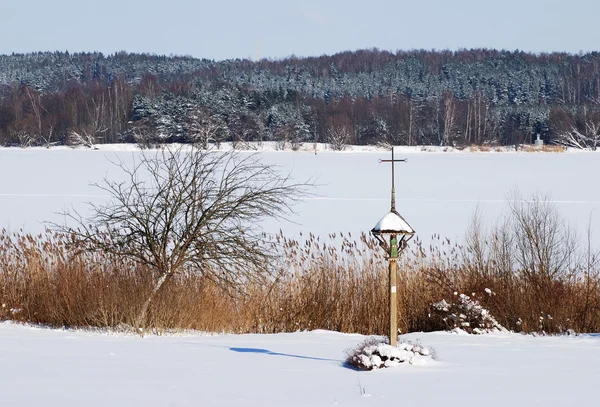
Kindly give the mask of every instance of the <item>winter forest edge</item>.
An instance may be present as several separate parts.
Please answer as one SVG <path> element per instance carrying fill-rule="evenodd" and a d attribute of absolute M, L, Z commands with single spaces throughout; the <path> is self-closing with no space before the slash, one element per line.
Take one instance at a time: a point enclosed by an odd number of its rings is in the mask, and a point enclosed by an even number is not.
<path fill-rule="evenodd" d="M 175 142 L 229 142 L 236 143 L 270 141 L 294 148 L 305 142 L 323 142 L 339 149 L 346 145 L 385 145 L 498 146 L 531 143 L 539 135 L 546 143 L 578 148 L 597 149 L 600 139 L 600 53 L 574 55 L 565 53 L 538 54 L 480 49 L 455 51 L 402 51 L 394 53 L 373 49 L 309 58 L 288 57 L 282 60 L 239 60 L 215 61 L 185 57 L 119 53 L 106 56 L 100 53 L 43 52 L 0 56 L 0 146 L 87 145 L 124 142 L 150 145 Z"/>

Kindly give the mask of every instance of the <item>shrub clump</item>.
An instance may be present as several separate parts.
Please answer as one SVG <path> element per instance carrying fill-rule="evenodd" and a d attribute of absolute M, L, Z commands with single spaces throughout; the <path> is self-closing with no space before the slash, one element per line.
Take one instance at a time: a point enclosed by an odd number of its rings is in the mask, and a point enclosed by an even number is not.
<path fill-rule="evenodd" d="M 442 319 L 449 330 L 462 331 L 473 334 L 480 334 L 498 332 L 508 332 L 508 330 L 503 326 L 492 316 L 488 310 L 482 307 L 478 301 L 464 294 L 459 294 L 454 291 L 454 297 L 448 303 L 445 299 L 431 304 L 434 316 Z M 491 290 L 487 289 L 485 293 L 492 294 Z"/>
<path fill-rule="evenodd" d="M 405 341 L 400 341 L 396 347 L 390 346 L 386 340 L 382 340 L 375 338 L 370 338 L 359 345 L 356 349 L 347 351 L 346 365 L 347 364 L 360 370 L 372 370 L 397 366 L 402 363 L 415 364 L 420 364 L 429 359 L 433 359 L 434 355 L 434 351 L 417 343 L 415 344 Z"/>

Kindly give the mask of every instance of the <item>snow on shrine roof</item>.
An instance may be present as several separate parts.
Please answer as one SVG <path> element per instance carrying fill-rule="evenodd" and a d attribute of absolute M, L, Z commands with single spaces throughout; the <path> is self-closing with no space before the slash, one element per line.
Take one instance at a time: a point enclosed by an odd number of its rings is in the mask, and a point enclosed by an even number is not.
<path fill-rule="evenodd" d="M 407 234 L 414 234 L 415 232 L 412 228 L 404 219 L 399 213 L 394 210 L 392 210 L 381 219 L 375 226 L 372 230 L 372 232 L 377 233 L 384 233 Z"/>

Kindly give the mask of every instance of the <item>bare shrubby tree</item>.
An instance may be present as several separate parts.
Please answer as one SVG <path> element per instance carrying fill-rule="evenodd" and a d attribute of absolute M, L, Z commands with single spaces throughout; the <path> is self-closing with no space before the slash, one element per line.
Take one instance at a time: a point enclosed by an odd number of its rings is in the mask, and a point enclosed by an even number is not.
<path fill-rule="evenodd" d="M 600 110 L 594 110 L 584 106 L 579 112 L 570 114 L 563 112 L 554 113 L 554 118 L 557 134 L 554 138 L 553 143 L 566 147 L 571 147 L 581 149 L 591 149 L 595 151 L 600 145 Z"/>
<path fill-rule="evenodd" d="M 486 238 L 487 234 L 485 230 L 481 209 L 477 207 L 472 217 L 465 236 L 465 244 L 463 252 L 463 260 L 469 271 L 473 277 L 486 277 L 490 270 L 490 249 Z"/>
<path fill-rule="evenodd" d="M 518 266 L 527 279 L 537 284 L 544 284 L 552 281 L 556 278 L 563 276 L 571 270 L 574 263 L 577 249 L 577 243 L 573 231 L 559 215 L 557 209 L 548 196 L 538 194 L 530 200 L 524 200 L 515 192 L 509 202 L 510 211 L 512 216 L 515 247 Z"/>
<path fill-rule="evenodd" d="M 327 131 L 327 140 L 331 149 L 337 151 L 341 151 L 345 150 L 350 139 L 350 133 L 348 129 L 344 126 L 345 127 L 330 127 Z"/>
<path fill-rule="evenodd" d="M 442 108 L 443 126 L 442 141 L 442 145 L 447 146 L 451 144 L 451 139 L 454 134 L 454 130 L 456 119 L 456 109 L 454 96 L 452 92 L 448 91 L 443 93 L 443 98 L 441 101 Z"/>
<path fill-rule="evenodd" d="M 31 109 L 35 118 L 36 128 L 36 132 L 38 137 L 42 135 L 42 119 L 44 110 L 40 91 L 34 90 L 29 86 L 24 86 L 23 88 L 28 99 L 30 103 Z"/>
<path fill-rule="evenodd" d="M 581 149 L 591 149 L 595 151 L 600 145 L 600 123 L 598 123 L 596 129 L 596 124 L 592 123 L 586 123 L 586 131 L 582 132 L 575 128 L 572 128 L 568 131 L 562 132 L 553 140 L 557 144 L 566 147 L 571 147 Z"/>
<path fill-rule="evenodd" d="M 568 274 L 577 262 L 577 240 L 572 228 L 561 218 L 555 205 L 547 195 L 537 194 L 528 200 L 523 199 L 517 192 L 513 192 L 508 200 L 509 212 L 502 222 L 494 226 L 489 234 L 485 230 L 481 212 L 476 211 L 466 235 L 466 242 L 463 252 L 463 261 L 475 277 L 484 278 L 506 276 L 516 272 L 521 273 L 530 283 L 543 285 Z"/>
<path fill-rule="evenodd" d="M 488 263 L 490 268 L 490 273 L 496 277 L 502 277 L 510 279 L 513 275 L 514 266 L 513 262 L 514 246 L 514 238 L 510 221 L 508 218 L 505 218 L 495 225 L 494 226 L 489 241 L 490 248 L 489 253 L 490 258 Z"/>
<path fill-rule="evenodd" d="M 12 133 L 11 135 L 17 139 L 20 147 L 25 148 L 35 145 L 36 139 L 36 137 L 32 134 L 26 131 L 17 130 L 10 132 Z"/>
<path fill-rule="evenodd" d="M 492 278 L 505 277 L 510 277 L 514 271 L 513 257 L 515 250 L 514 230 L 511 218 L 505 217 L 499 222 L 493 225 L 486 225 L 484 214 L 481 209 L 477 207 L 472 217 L 465 235 L 465 244 L 462 248 L 462 257 L 463 263 L 467 268 L 472 279 L 482 281 Z"/>
<path fill-rule="evenodd" d="M 276 258 L 274 249 L 268 242 L 259 225 L 262 218 L 286 216 L 292 204 L 307 193 L 310 183 L 296 183 L 273 166 L 262 163 L 255 155 L 241 155 L 237 153 L 213 153 L 194 147 L 186 149 L 180 148 L 166 148 L 156 152 L 144 152 L 138 162 L 131 166 L 121 161 L 116 163 L 128 179 L 122 182 L 106 179 L 96 186 L 111 196 L 110 202 L 103 205 L 90 204 L 92 216 L 85 220 L 76 212 L 65 213 L 78 227 L 59 226 L 59 230 L 69 233 L 81 250 L 100 251 L 127 258 L 148 266 L 154 272 L 155 282 L 137 317 L 138 329 L 143 328 L 148 307 L 163 285 L 179 273 L 186 272 L 200 273 L 210 280 L 240 290 L 247 281 L 268 277 L 270 262 Z"/>
<path fill-rule="evenodd" d="M 226 124 L 220 119 L 216 117 L 207 117 L 206 113 L 197 107 L 196 109 L 190 109 L 187 115 L 187 133 L 188 131 L 190 141 L 203 149 L 208 148 L 208 144 L 212 142 L 219 145 L 221 141 L 226 140 L 228 136 L 228 129 Z"/>
<path fill-rule="evenodd" d="M 44 146 L 49 149 L 51 146 L 56 144 L 56 142 L 53 142 L 54 130 L 54 126 L 50 125 L 46 134 L 40 134 L 40 138 L 43 143 Z"/>
<path fill-rule="evenodd" d="M 106 136 L 110 128 L 106 123 L 106 117 L 107 105 L 103 94 L 93 98 L 85 103 L 87 124 L 76 127 L 69 132 L 67 140 L 70 145 L 77 146 L 84 146 L 93 149 L 97 142 L 106 142 Z"/>
<path fill-rule="evenodd" d="M 250 150 L 251 148 L 246 140 L 242 137 L 238 136 L 234 136 L 231 140 L 231 147 L 235 150 L 236 150 L 240 151 L 246 149 Z"/>
<path fill-rule="evenodd" d="M 84 146 L 94 150 L 96 142 L 96 137 L 93 132 L 89 131 L 87 127 L 83 127 L 77 130 L 72 130 L 69 134 L 67 139 L 70 146 Z"/>
<path fill-rule="evenodd" d="M 275 132 L 275 136 L 277 140 L 275 147 L 277 151 L 285 151 L 289 147 L 294 151 L 299 150 L 302 145 L 302 138 L 296 128 L 290 125 L 286 125 L 284 126 L 280 126 Z"/>
<path fill-rule="evenodd" d="M 505 324 L 516 323 L 519 329 L 536 329 L 540 331 L 563 331 L 570 326 L 574 316 L 567 311 L 564 302 L 573 292 L 574 287 L 582 288 L 585 305 L 580 320 L 590 319 L 590 314 L 597 291 L 597 267 L 599 256 L 588 246 L 587 250 L 578 244 L 576 235 L 559 213 L 556 205 L 549 196 L 537 193 L 529 199 L 524 199 L 515 191 L 508 199 L 508 213 L 487 232 L 480 211 L 476 212 L 466 237 L 465 245 L 462 249 L 462 263 L 468 272 L 461 288 L 467 287 L 471 290 L 484 288 L 489 296 L 483 298 L 483 304 Z M 499 290 L 502 294 L 502 299 L 490 293 L 489 289 Z"/>
<path fill-rule="evenodd" d="M 67 139 L 69 144 L 74 146 L 81 145 L 93 149 L 96 143 L 103 140 L 109 129 L 109 127 L 104 124 L 104 119 L 106 108 L 103 96 L 100 100 L 96 100 L 96 98 L 92 98 L 91 103 L 86 102 L 87 119 L 89 124 L 77 127 L 70 132 Z"/>
<path fill-rule="evenodd" d="M 154 138 L 147 133 L 143 131 L 139 131 L 138 129 L 133 129 L 132 134 L 133 139 L 140 149 L 145 149 L 150 148 L 153 144 L 153 142 Z"/>
<path fill-rule="evenodd" d="M 165 144 L 165 141 L 170 138 L 170 134 L 165 135 L 159 132 L 157 125 L 149 118 L 145 118 L 135 122 L 130 131 L 131 138 L 133 139 L 140 149 L 156 148 Z"/>
<path fill-rule="evenodd" d="M 222 132 L 223 127 L 215 123 L 210 123 L 205 125 L 198 128 L 198 130 L 190 134 L 190 138 L 193 143 L 204 149 L 208 148 L 210 142 L 214 143 L 218 146 L 220 144 Z"/>

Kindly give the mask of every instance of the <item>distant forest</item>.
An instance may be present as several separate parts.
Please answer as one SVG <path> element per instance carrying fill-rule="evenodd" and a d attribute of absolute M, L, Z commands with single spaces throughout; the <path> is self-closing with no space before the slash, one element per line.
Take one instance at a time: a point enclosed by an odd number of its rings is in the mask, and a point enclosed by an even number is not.
<path fill-rule="evenodd" d="M 0 146 L 63 145 L 130 142 L 144 143 L 276 141 L 293 146 L 306 142 L 326 142 L 335 146 L 377 144 L 462 146 L 475 145 L 512 145 L 532 142 L 538 133 L 545 142 L 594 149 L 600 145 L 600 52 L 577 55 L 564 53 L 538 54 L 480 49 L 456 51 L 402 51 L 394 53 L 372 49 L 317 57 L 259 61 L 239 60 L 216 61 L 191 58 L 122 53 L 106 56 L 100 53 L 43 52 L 0 56 Z"/>

